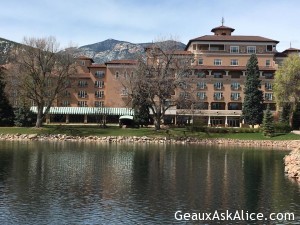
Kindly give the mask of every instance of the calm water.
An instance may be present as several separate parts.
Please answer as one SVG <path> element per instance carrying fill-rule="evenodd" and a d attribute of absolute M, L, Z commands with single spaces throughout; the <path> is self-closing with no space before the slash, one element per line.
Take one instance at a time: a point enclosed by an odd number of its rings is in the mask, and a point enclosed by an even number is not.
<path fill-rule="evenodd" d="M 175 220 L 174 213 L 179 210 L 183 212 L 196 213 L 202 212 L 213 213 L 217 210 L 221 212 L 239 210 L 247 210 L 252 213 L 277 213 L 294 212 L 296 217 L 294 221 L 260 222 L 256 221 L 248 224 L 300 224 L 300 186 L 284 176 L 282 159 L 288 151 L 270 150 L 258 150 L 246 148 L 224 148 L 187 145 L 166 145 L 96 144 L 78 143 L 0 142 L 0 224 L 171 224 L 175 223 L 182 224 L 186 222 Z M 230 221 L 222 222 L 214 221 L 198 222 L 193 224 L 247 224 L 246 222 Z"/>

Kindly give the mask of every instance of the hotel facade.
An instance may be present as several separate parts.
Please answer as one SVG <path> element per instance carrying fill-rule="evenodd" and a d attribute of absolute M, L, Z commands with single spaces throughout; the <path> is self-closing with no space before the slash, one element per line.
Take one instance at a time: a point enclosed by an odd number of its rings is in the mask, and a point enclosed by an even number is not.
<path fill-rule="evenodd" d="M 220 126 L 237 127 L 242 126 L 243 122 L 241 118 L 244 95 L 244 87 L 246 76 L 246 65 L 252 53 L 257 55 L 260 76 L 265 105 L 269 104 L 272 110 L 276 109 L 275 101 L 273 93 L 273 83 L 275 72 L 282 61 L 289 53 L 299 52 L 299 49 L 288 49 L 280 54 L 275 48 L 279 41 L 259 36 L 250 36 L 234 35 L 234 29 L 223 25 L 210 30 L 213 34 L 199 37 L 189 40 L 184 51 L 188 54 L 192 53 L 194 57 L 191 67 L 192 71 L 191 75 L 194 87 L 193 95 L 201 104 L 195 104 L 187 109 L 173 107 L 167 110 L 165 122 L 172 123 L 186 123 L 201 118 L 209 126 Z M 98 115 L 104 115 L 108 122 L 118 122 L 118 117 L 122 115 L 134 115 L 126 88 L 120 81 L 134 72 L 137 66 L 137 60 L 115 60 L 102 64 L 95 64 L 92 58 L 84 57 L 79 57 L 75 60 L 79 71 L 72 79 L 72 84 L 58 97 L 50 111 L 47 122 L 64 122 L 68 123 L 79 122 L 89 123 L 98 122 Z M 13 98 L 12 102 L 17 103 Z"/>

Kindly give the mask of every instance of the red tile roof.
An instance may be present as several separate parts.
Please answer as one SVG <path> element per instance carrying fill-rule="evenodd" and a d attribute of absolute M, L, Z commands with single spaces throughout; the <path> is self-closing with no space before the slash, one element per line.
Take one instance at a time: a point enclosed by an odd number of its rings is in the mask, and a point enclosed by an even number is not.
<path fill-rule="evenodd" d="M 104 64 L 93 64 L 89 66 L 87 67 L 89 68 L 104 68 L 107 66 Z"/>
<path fill-rule="evenodd" d="M 289 48 L 285 50 L 281 53 L 297 52 L 300 52 L 300 49 L 294 48 Z"/>
<path fill-rule="evenodd" d="M 93 62 L 95 61 L 92 59 L 92 58 L 84 56 L 80 56 L 76 57 L 76 59 L 83 60 L 89 60 Z"/>
<path fill-rule="evenodd" d="M 180 50 L 176 50 L 172 53 L 178 55 L 189 55 L 193 53 L 189 51 Z"/>
<path fill-rule="evenodd" d="M 224 26 L 220 26 L 215 28 L 214 27 L 211 31 L 211 32 L 215 32 L 217 30 L 231 30 L 232 33 L 235 29 L 230 27 Z"/>
<path fill-rule="evenodd" d="M 105 63 L 106 65 L 109 64 L 128 64 L 133 65 L 137 64 L 137 60 L 132 60 L 129 59 L 125 60 L 113 60 Z"/>
<path fill-rule="evenodd" d="M 230 41 L 247 42 L 274 42 L 279 43 L 279 41 L 259 36 L 250 36 L 232 35 L 234 36 L 228 35 L 207 35 L 192 39 L 191 38 L 190 42 L 193 41 L 220 41 L 225 42 Z"/>
<path fill-rule="evenodd" d="M 186 46 L 185 50 L 187 50 L 191 43 L 195 41 L 200 41 L 219 42 L 272 42 L 279 43 L 279 41 L 263 37 L 259 36 L 251 36 L 233 35 L 234 36 L 228 35 L 207 35 L 203 36 L 189 40 L 188 44 Z"/>

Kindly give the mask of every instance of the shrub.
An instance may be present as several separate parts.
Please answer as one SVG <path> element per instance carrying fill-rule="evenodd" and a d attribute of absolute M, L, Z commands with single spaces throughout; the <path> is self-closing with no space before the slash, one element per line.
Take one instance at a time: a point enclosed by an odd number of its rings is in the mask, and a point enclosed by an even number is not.
<path fill-rule="evenodd" d="M 287 123 L 282 122 L 278 122 L 274 124 L 275 132 L 278 133 L 288 133 L 292 130 L 289 124 Z"/>

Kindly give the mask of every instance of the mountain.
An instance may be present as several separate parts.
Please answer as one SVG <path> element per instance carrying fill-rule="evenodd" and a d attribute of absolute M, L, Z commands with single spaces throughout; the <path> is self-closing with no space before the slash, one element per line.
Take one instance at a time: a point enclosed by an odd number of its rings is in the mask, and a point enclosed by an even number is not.
<path fill-rule="evenodd" d="M 8 53 L 14 46 L 19 45 L 18 43 L 8 40 L 1 38 L 0 39 L 0 65 L 5 64 L 7 63 L 8 57 Z"/>
<path fill-rule="evenodd" d="M 82 46 L 78 48 L 75 55 L 78 56 L 86 56 L 92 58 L 97 63 L 104 63 L 112 60 L 119 59 L 132 59 L 136 57 L 137 55 L 145 53 L 144 52 L 144 48 L 147 46 L 151 45 L 151 43 L 140 43 L 136 44 L 124 41 L 122 41 L 111 39 L 107 39 L 107 40 L 93 44 Z M 178 48 L 179 49 L 181 50 L 185 48 L 184 44 L 180 42 L 177 42 Z M 169 42 L 171 41 L 166 41 Z"/>
<path fill-rule="evenodd" d="M 144 53 L 144 48 L 152 44 L 153 43 L 140 43 L 136 44 L 128 42 L 111 39 L 107 39 L 107 40 L 100 42 L 79 47 L 75 51 L 75 56 L 84 56 L 92 58 L 96 63 L 104 63 L 112 60 L 121 59 L 132 59 L 139 55 Z M 0 39 L 0 65 L 7 63 L 8 54 L 9 50 L 16 45 L 20 45 L 18 43 L 1 38 Z M 183 50 L 186 46 L 180 42 L 176 42 L 178 49 Z M 165 42 L 171 42 L 170 40 Z"/>

